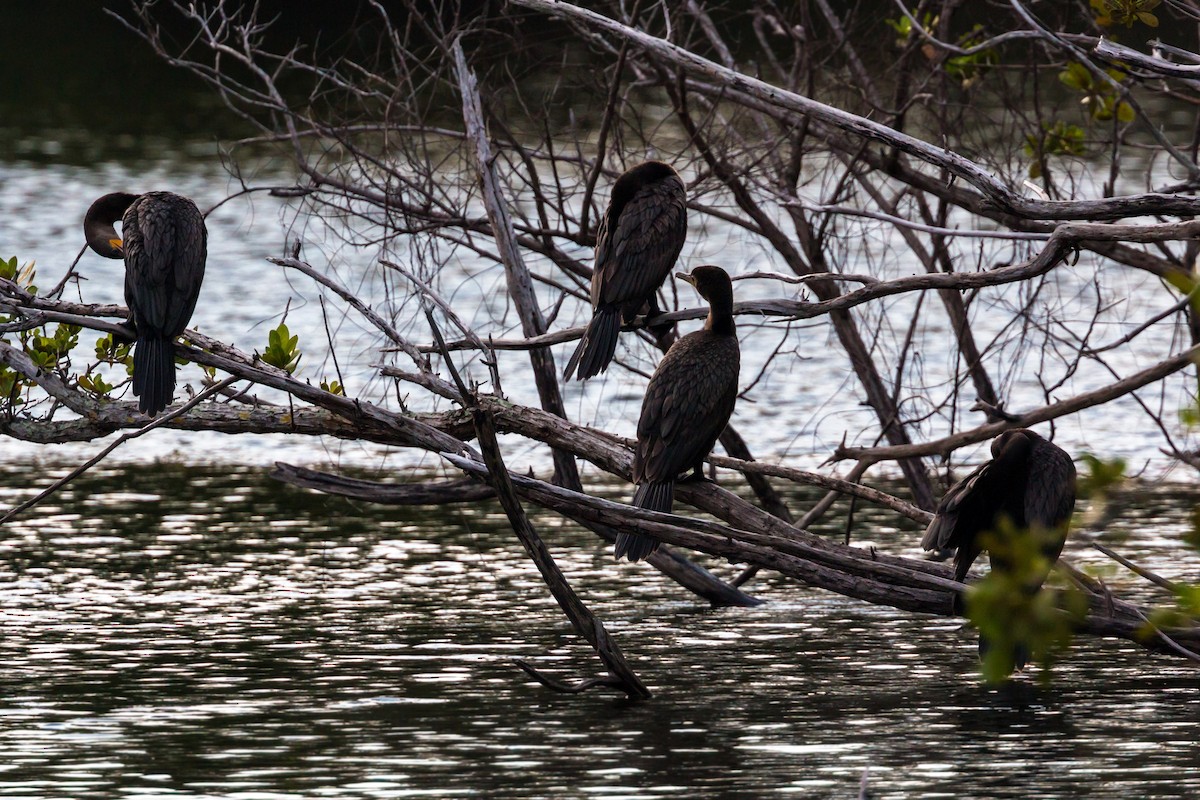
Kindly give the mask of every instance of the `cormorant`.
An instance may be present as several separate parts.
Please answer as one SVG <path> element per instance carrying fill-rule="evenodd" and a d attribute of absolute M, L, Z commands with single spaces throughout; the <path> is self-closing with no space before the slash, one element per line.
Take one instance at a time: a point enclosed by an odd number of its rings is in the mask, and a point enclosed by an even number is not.
<path fill-rule="evenodd" d="M 566 367 L 564 377 L 569 379 L 578 366 L 578 380 L 584 380 L 606 370 L 614 355 L 622 321 L 629 323 L 648 305 L 647 318 L 658 314 L 656 292 L 673 267 L 682 249 L 687 233 L 685 187 L 678 173 L 668 164 L 658 161 L 648 161 L 628 169 L 614 184 L 609 205 L 598 228 L 591 294 L 594 315 Z"/>
<path fill-rule="evenodd" d="M 703 463 L 730 419 L 737 399 L 740 355 L 733 314 L 732 284 L 725 270 L 714 266 L 699 266 L 690 274 L 676 273 L 678 277 L 692 284 L 711 306 L 704 328 L 676 341 L 659 364 L 648 385 L 638 425 L 632 476 L 637 488 L 632 503 L 639 507 L 668 513 L 672 510 L 674 483 L 680 474 L 694 469 L 693 479 L 703 479 Z M 618 535 L 614 553 L 617 559 L 627 555 L 630 561 L 641 560 L 656 550 L 660 542 L 651 537 L 623 532 Z"/>
<path fill-rule="evenodd" d="M 1037 592 L 1063 548 L 1076 498 L 1076 469 L 1070 456 L 1062 449 L 1029 429 L 1010 429 L 998 436 L 991 445 L 992 458 L 953 486 L 942 499 L 921 543 L 924 550 L 954 549 L 955 579 L 961 582 L 974 561 L 984 549 L 989 549 L 992 571 L 1016 572 L 1024 582 L 1022 589 L 1032 595 Z M 1007 532 L 1032 530 L 1037 537 L 1038 548 L 1045 560 L 1044 566 L 1031 572 L 1012 561 L 1019 556 L 1019 548 L 1003 538 Z M 1023 667 L 1027 655 L 1021 647 L 1014 655 L 1014 667 Z M 980 645 L 981 656 L 988 648 L 988 642 L 981 636 Z M 994 549 L 987 547 L 990 535 Z"/>
<path fill-rule="evenodd" d="M 151 192 L 139 195 L 113 192 L 94 201 L 84 217 L 86 243 L 98 254 L 113 259 L 123 258 L 126 266 L 124 290 L 130 314 L 128 322 L 137 336 L 133 357 L 133 394 L 139 398 L 139 410 L 153 418 L 172 401 L 175 384 L 174 339 L 185 330 L 196 304 L 205 269 L 207 233 L 203 217 L 192 200 L 170 192 Z M 123 239 L 117 235 L 113 224 L 121 219 Z"/>

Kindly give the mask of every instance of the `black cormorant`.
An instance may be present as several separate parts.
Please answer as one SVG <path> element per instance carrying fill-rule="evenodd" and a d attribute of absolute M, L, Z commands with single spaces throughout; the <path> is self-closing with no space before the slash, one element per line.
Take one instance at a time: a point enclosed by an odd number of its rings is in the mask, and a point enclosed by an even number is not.
<path fill-rule="evenodd" d="M 133 394 L 139 398 L 139 410 L 153 418 L 172 401 L 175 384 L 174 339 L 185 330 L 196 304 L 205 269 L 207 233 L 203 217 L 192 200 L 166 191 L 141 194 L 111 193 L 94 201 L 84 218 L 86 243 L 99 255 L 125 261 L 125 299 L 130 312 L 129 322 L 136 334 L 133 362 Z M 123 238 L 117 235 L 113 224 L 121 219 Z"/>
<path fill-rule="evenodd" d="M 733 314 L 732 281 L 723 269 L 713 266 L 698 266 L 689 276 L 679 272 L 676 276 L 691 283 L 711 306 L 704 328 L 676 341 L 659 364 L 648 385 L 638 425 L 632 476 L 637 488 L 633 502 L 638 507 L 669 513 L 672 509 L 674 482 L 683 472 L 694 470 L 694 478 L 703 479 L 703 463 L 730 419 L 737 399 L 740 355 Z M 631 562 L 645 558 L 659 546 L 654 538 L 622 531 L 616 540 L 615 557 L 627 556 Z"/>
<path fill-rule="evenodd" d="M 564 375 L 568 380 L 576 369 L 579 381 L 590 378 L 605 370 L 613 358 L 622 321 L 629 324 L 648 305 L 647 318 L 658 314 L 656 292 L 675 264 L 686 238 L 686 194 L 682 179 L 670 165 L 657 161 L 647 161 L 626 171 L 615 183 L 608 207 L 598 229 L 592 280 L 591 299 L 594 315 L 568 363 Z"/>
<path fill-rule="evenodd" d="M 1037 592 L 1063 548 L 1076 498 L 1076 470 L 1070 455 L 1032 430 L 1011 428 L 997 437 L 991 445 L 992 458 L 953 486 L 942 499 L 921 543 L 925 550 L 954 550 L 955 579 L 961 582 L 975 559 L 987 548 L 993 571 L 1015 572 L 1021 576 L 1023 590 L 1031 595 Z M 1019 557 L 1020 549 L 1004 539 L 1006 532 L 1032 530 L 1045 563 L 1032 571 L 1012 562 L 1014 557 Z M 1016 667 L 1024 667 L 1025 653 L 1019 648 L 1014 657 Z M 981 636 L 981 655 L 989 645 Z"/>

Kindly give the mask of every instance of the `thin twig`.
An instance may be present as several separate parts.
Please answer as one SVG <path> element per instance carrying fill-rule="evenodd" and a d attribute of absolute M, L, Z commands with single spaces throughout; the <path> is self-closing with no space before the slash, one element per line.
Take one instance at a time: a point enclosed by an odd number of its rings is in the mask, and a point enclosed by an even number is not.
<path fill-rule="evenodd" d="M 1178 597 L 1183 589 L 1181 585 L 1173 582 L 1153 572 L 1138 565 L 1105 546 L 1099 543 L 1093 543 L 1094 547 L 1105 555 L 1121 564 L 1136 574 L 1165 589 Z"/>

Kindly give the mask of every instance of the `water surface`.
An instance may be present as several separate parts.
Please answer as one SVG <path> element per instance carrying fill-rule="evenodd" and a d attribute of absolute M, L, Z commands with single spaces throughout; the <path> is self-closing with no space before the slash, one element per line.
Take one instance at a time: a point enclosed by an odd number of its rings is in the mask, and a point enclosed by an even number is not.
<path fill-rule="evenodd" d="M 616 637 L 655 697 L 637 706 L 610 695 L 561 696 L 529 681 L 512 663 L 522 657 L 564 679 L 598 674 L 598 664 L 555 607 L 498 509 L 489 503 L 442 510 L 368 507 L 277 485 L 256 471 L 162 466 L 105 470 L 82 478 L 33 516 L 9 523 L 0 534 L 0 698 L 0 796 L 347 797 L 854 797 L 865 768 L 876 797 L 1190 797 L 1200 756 L 1200 681 L 1192 663 L 1148 654 L 1127 642 L 1079 639 L 1043 687 L 1031 675 L 1000 691 L 979 684 L 974 637 L 958 620 L 929 618 L 869 605 L 765 575 L 749 586 L 767 605 L 713 611 L 645 566 L 616 564 L 597 538 L 545 514 L 534 519 L 572 582 Z M 1127 513 L 1155 519 L 1154 529 L 1117 521 L 1102 540 L 1173 578 L 1200 579 L 1200 558 L 1182 548 L 1177 537 L 1190 523 L 1188 497 L 1161 493 L 1144 503 L 1126 497 Z M 893 552 L 915 554 L 917 532 L 895 529 L 893 515 L 859 509 L 855 539 Z M 1106 578 L 1116 592 L 1146 600 L 1158 597 L 1143 580 L 1109 569 Z M 1070 542 L 1066 555 L 1081 564 L 1101 565 L 1085 530 Z M 845 519 L 837 511 L 823 529 L 836 537 Z M 14 471 L 2 472 L 0 486 L 21 484 Z M 598 492 L 620 497 L 628 487 L 604 486 Z"/>
<path fill-rule="evenodd" d="M 278 486 L 253 467 L 276 460 L 357 465 L 398 480 L 441 468 L 430 456 L 344 442 L 161 431 L 118 450 L 109 465 L 81 479 L 41 508 L 0 528 L 0 791 L 0 797 L 110 798 L 443 797 L 855 797 L 865 769 L 875 797 L 1195 797 L 1200 750 L 1200 683 L 1193 665 L 1116 641 L 1078 640 L 1045 687 L 1030 677 L 1003 691 L 979 685 L 973 635 L 956 620 L 931 619 L 864 604 L 764 574 L 749 587 L 767 605 L 713 611 L 645 566 L 617 565 L 595 537 L 550 515 L 535 518 L 571 581 L 619 641 L 655 698 L 638 706 L 601 693 L 565 698 L 529 681 L 511 662 L 522 657 L 565 679 L 594 675 L 598 664 L 559 613 L 497 508 L 381 509 Z M 159 65 L 88 2 L 64 2 L 15 18 L 0 62 L 14 89 L 0 98 L 0 255 L 37 260 L 44 287 L 56 282 L 81 248 L 80 219 L 89 202 L 106 191 L 170 188 L 209 208 L 239 188 L 217 159 L 217 143 L 242 134 L 198 85 Z M 377 301 L 383 293 L 373 250 L 350 247 L 290 202 L 255 193 L 210 214 L 210 272 L 193 323 L 206 333 L 258 351 L 284 313 L 305 352 L 302 379 L 333 375 L 317 291 L 264 261 L 302 238 L 306 256 Z M 735 421 L 755 454 L 815 468 L 841 439 L 874 436 L 836 341 L 821 322 L 785 328 L 748 319 L 741 324 L 746 385 L 785 336 L 787 356 L 740 403 Z M 1102 572 L 1116 592 L 1148 602 L 1162 597 L 1144 582 L 1108 565 L 1087 543 L 1095 537 L 1171 579 L 1200 581 L 1200 559 L 1180 542 L 1195 500 L 1192 486 L 1157 491 L 1145 486 L 1117 498 L 1104 531 L 1076 530 L 1066 556 Z M 1174 300 L 1141 274 L 1101 267 L 1085 258 L 1076 269 L 1056 271 L 1040 290 L 1041 305 L 1083 330 L 1099 297 L 1120 300 L 1095 333 L 1113 341 Z M 1151 480 L 1184 476 L 1159 451 L 1163 437 L 1130 399 L 1059 424 L 1060 444 L 1126 458 Z M 40 448 L 0 437 L 0 507 L 20 501 L 102 446 L 98 443 Z M 642 378 L 615 375 L 564 390 L 572 419 L 632 434 Z M 378 400 L 395 394 L 377 375 L 380 337 L 333 304 L 333 335 L 350 392 Z M 457 260 L 442 280 L 460 315 L 490 331 L 503 304 L 503 274 L 493 265 Z M 728 225 L 693 230 L 684 264 L 716 260 L 735 272 L 782 267 Z M 955 368 L 941 316 L 926 313 L 917 329 L 920 390 L 943 391 Z M 902 296 L 860 311 L 889 372 L 915 301 Z M 1040 348 L 1029 344 L 997 377 L 1013 409 L 1042 404 Z M 859 508 L 854 541 L 914 556 L 918 534 L 893 516 Z M 890 256 L 904 249 L 872 232 L 844 257 L 846 271 L 906 275 L 914 266 Z M 981 339 L 997 333 L 1030 297 L 1011 287 L 982 293 L 973 308 Z M 92 302 L 120 302 L 121 266 L 88 253 L 76 297 Z M 1125 375 L 1181 345 L 1172 326 L 1161 326 L 1111 363 Z M 1183 378 L 1142 398 L 1171 424 L 1193 390 Z M 546 470 L 546 451 L 505 438 L 510 464 Z M 264 160 L 245 164 L 256 182 L 287 184 L 294 178 L 284 165 Z M 1112 375 L 1087 363 L 1059 396 L 1107 383 Z M 429 339 L 413 311 L 381 303 L 407 335 Z M 586 473 L 588 489 L 619 499 L 630 489 Z M 131 78 L 88 85 L 93 61 Z M 624 344 L 621 355 L 648 370 L 656 355 Z M 846 509 L 840 505 L 818 530 L 840 537 Z M 741 284 L 738 296 L 777 296 L 780 286 Z M 518 401 L 532 402 L 532 388 L 515 379 L 505 387 Z M 576 324 L 586 312 L 569 304 L 557 324 Z M 523 374 L 520 354 L 505 357 L 506 374 Z M 972 396 L 956 404 L 963 425 Z M 684 306 L 699 302 L 680 286 Z"/>

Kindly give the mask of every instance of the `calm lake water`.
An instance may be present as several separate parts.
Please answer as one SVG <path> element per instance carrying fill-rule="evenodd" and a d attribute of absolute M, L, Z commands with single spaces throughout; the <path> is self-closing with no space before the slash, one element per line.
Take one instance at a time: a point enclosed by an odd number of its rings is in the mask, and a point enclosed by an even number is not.
<path fill-rule="evenodd" d="M 607 625 L 656 696 L 639 706 L 603 694 L 563 697 L 529 681 L 512 663 L 520 657 L 564 678 L 598 674 L 597 663 L 556 609 L 498 509 L 487 503 L 436 511 L 362 506 L 274 484 L 257 471 L 164 466 L 98 471 L 73 484 L 33 517 L 10 522 L 0 533 L 0 663 L 0 797 L 309 797 L 855 797 L 863 770 L 869 768 L 873 797 L 1195 797 L 1200 750 L 1200 686 L 1194 666 L 1116 641 L 1079 639 L 1044 687 L 1030 676 L 1000 691 L 979 685 L 974 635 L 952 620 L 927 618 L 871 606 L 768 576 L 749 585 L 767 606 L 712 611 L 646 566 L 614 565 L 607 547 L 585 532 L 545 516 L 535 520 L 573 584 Z M 1200 557 L 1180 556 L 1179 533 L 1189 524 L 1190 496 L 1162 492 L 1121 499 L 1123 517 L 1154 521 L 1113 525 L 1103 540 L 1171 577 L 1200 578 Z M 914 553 L 917 533 L 893 530 L 893 516 L 859 509 L 855 536 L 893 552 Z M 1110 569 L 1106 580 L 1121 594 L 1151 599 L 1145 583 Z M 1082 564 L 1102 564 L 1083 532 L 1068 547 L 1067 556 Z M 5 470 L 0 486 L 27 484 L 31 473 Z M 43 468 L 32 483 L 43 486 L 63 471 Z M 4 491 L 4 503 L 24 497 L 32 487 Z M 825 530 L 839 536 L 840 513 Z"/>
<path fill-rule="evenodd" d="M 512 663 L 522 657 L 563 678 L 595 675 L 598 663 L 562 617 L 495 506 L 401 510 L 361 505 L 280 486 L 260 469 L 275 460 L 353 466 L 396 480 L 428 477 L 436 458 L 344 442 L 160 432 L 129 445 L 37 510 L 0 529 L 0 797 L 61 798 L 505 797 L 526 798 L 855 797 L 866 769 L 873 797 L 1147 798 L 1200 796 L 1200 675 L 1193 665 L 1115 641 L 1079 639 L 1045 686 L 1029 676 L 1000 691 L 979 685 L 974 635 L 955 620 L 925 618 L 864 604 L 763 574 L 748 587 L 767 605 L 713 611 L 646 566 L 616 564 L 597 538 L 555 517 L 534 520 L 577 590 L 608 626 L 656 696 L 636 706 L 609 695 L 559 696 L 530 681 Z M 81 246 L 80 219 L 91 200 L 109 190 L 170 188 L 209 208 L 236 188 L 216 157 L 215 141 L 231 135 L 203 92 L 162 72 L 87 2 L 63 2 L 79 13 L 13 19 L 13 45 L 0 55 L 14 88 L 0 99 L 0 256 L 37 260 L 43 287 L 61 277 Z M 375 298 L 383 288 L 370 251 L 350 247 L 285 201 L 252 194 L 210 214 L 209 275 L 193 323 L 210 335 L 259 351 L 284 312 L 305 353 L 301 378 L 332 376 L 317 291 L 264 261 L 301 237 L 307 257 Z M 1172 579 L 1200 581 L 1200 557 L 1181 542 L 1196 500 L 1190 480 L 1159 452 L 1161 435 L 1131 399 L 1058 425 L 1060 444 L 1126 459 L 1148 480 L 1116 498 L 1106 527 L 1077 529 L 1065 555 L 1098 571 L 1119 594 L 1150 603 L 1164 598 L 1089 547 L 1097 539 Z M 756 453 L 815 468 L 843 436 L 873 438 L 874 427 L 825 324 L 741 324 L 746 385 L 785 335 L 796 349 L 740 403 L 735 422 Z M 39 448 L 0 437 L 0 509 L 25 499 L 102 446 L 98 443 Z M 642 393 L 640 379 L 615 377 L 564 388 L 572 418 L 630 435 Z M 1139 273 L 1105 271 L 1104 296 L 1122 300 L 1096 330 L 1103 341 L 1117 338 L 1174 300 Z M 375 376 L 379 339 L 356 320 L 336 318 L 333 334 L 350 393 L 382 399 L 393 390 Z M 737 232 L 718 226 L 692 232 L 684 264 L 718 260 L 735 272 L 780 268 Z M 482 328 L 502 306 L 498 269 L 464 261 L 446 280 L 459 313 Z M 1096 298 L 1094 263 L 1057 273 L 1039 295 L 1066 319 L 1086 325 Z M 917 532 L 892 515 L 859 507 L 854 541 L 916 556 Z M 1025 352 L 997 377 L 1015 409 L 1043 403 L 1037 376 L 1046 354 L 1024 342 Z M 937 390 L 952 371 L 941 316 L 933 314 L 916 331 L 924 384 Z M 862 313 L 890 365 L 889 337 L 903 338 L 915 298 L 893 298 Z M 121 266 L 88 253 L 78 296 L 92 303 L 121 301 Z M 1028 297 L 1000 289 L 977 300 L 980 338 L 997 334 Z M 1110 363 L 1124 374 L 1149 364 L 1179 344 L 1165 325 Z M 87 55 L 137 78 L 126 104 L 116 84 L 90 88 L 64 79 L 88 70 Z M 1190 387 L 1182 379 L 1142 398 L 1172 425 Z M 545 449 L 507 441 L 509 464 L 546 469 Z M 1110 382 L 1111 375 L 1086 363 L 1060 395 Z M 912 265 L 867 259 L 847 269 L 901 274 Z M 288 183 L 287 169 L 269 161 L 252 165 L 259 180 Z M 587 474 L 589 488 L 622 500 L 630 490 Z M 818 531 L 840 537 L 846 509 L 839 504 Z M 741 284 L 739 297 L 779 295 L 780 286 Z M 397 311 L 406 332 L 424 342 L 423 324 Z M 635 348 L 622 354 L 648 370 L 654 354 Z M 529 403 L 532 388 L 514 380 L 504 388 Z M 584 310 L 570 307 L 556 325 L 578 322 Z M 88 106 L 131 111 L 117 119 Z M 503 357 L 516 375 L 524 355 Z M 793 510 L 816 498 L 793 494 Z"/>

